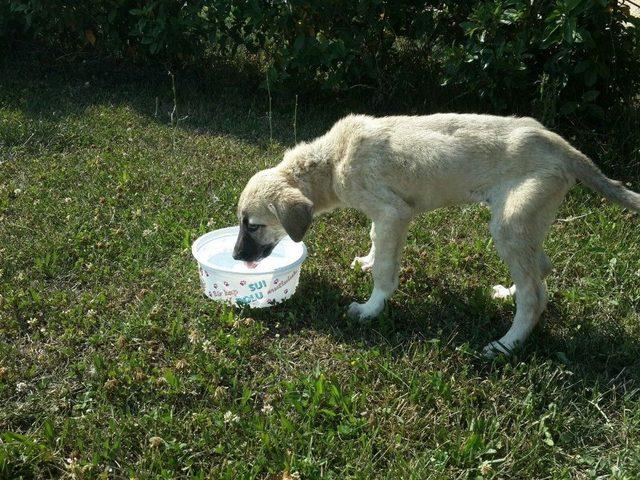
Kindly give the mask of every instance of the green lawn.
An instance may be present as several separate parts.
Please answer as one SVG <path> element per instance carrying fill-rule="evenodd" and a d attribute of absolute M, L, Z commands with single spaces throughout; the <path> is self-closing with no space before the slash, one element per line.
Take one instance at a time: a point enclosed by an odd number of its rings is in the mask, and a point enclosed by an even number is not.
<path fill-rule="evenodd" d="M 5 62 L 0 71 L 0 478 L 384 478 L 447 479 L 640 478 L 640 219 L 579 188 L 572 190 L 545 245 L 556 269 L 549 279 L 550 303 L 541 325 L 514 359 L 481 360 L 481 347 L 505 333 L 514 312 L 514 302 L 490 300 L 491 285 L 509 282 L 507 269 L 497 258 L 487 228 L 488 212 L 479 206 L 436 211 L 420 218 L 412 227 L 403 265 L 401 285 L 382 317 L 364 326 L 344 316 L 349 302 L 365 299 L 371 287 L 371 276 L 348 269 L 352 258 L 368 251 L 367 219 L 354 211 L 342 211 L 317 219 L 305 241 L 310 251 L 296 295 L 285 304 L 263 311 L 229 310 L 203 297 L 189 246 L 199 234 L 235 223 L 235 202 L 246 180 L 256 170 L 278 162 L 285 148 L 294 145 L 294 99 L 281 95 L 273 99 L 273 140 L 270 136 L 267 94 L 252 87 L 235 87 L 232 79 L 207 81 L 177 76 L 177 125 L 168 118 L 174 102 L 168 75 L 109 73 L 81 66 L 54 72 Z M 300 97 L 297 112 L 297 139 L 313 138 L 351 108 L 346 102 L 312 102 Z"/>

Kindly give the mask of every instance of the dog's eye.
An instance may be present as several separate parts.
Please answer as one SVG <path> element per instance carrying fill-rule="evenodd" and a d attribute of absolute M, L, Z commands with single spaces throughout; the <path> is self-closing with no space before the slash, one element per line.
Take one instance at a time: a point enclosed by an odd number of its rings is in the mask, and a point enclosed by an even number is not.
<path fill-rule="evenodd" d="M 248 224 L 247 226 L 247 230 L 250 232 L 255 232 L 264 225 L 252 224 Z"/>

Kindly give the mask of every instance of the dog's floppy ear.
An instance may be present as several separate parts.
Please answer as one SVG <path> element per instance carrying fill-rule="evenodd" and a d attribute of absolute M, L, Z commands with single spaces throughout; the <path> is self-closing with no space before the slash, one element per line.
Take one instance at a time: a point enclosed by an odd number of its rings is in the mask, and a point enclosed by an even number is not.
<path fill-rule="evenodd" d="M 311 224 L 313 216 L 313 203 L 300 192 L 296 191 L 295 193 L 283 196 L 275 202 L 268 205 L 269 209 L 277 218 L 288 235 L 296 242 L 300 242 Z"/>

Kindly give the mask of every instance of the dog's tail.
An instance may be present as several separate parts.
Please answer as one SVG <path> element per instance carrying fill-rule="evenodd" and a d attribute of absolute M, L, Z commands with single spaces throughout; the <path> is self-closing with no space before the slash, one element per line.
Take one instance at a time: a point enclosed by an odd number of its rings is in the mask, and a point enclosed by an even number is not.
<path fill-rule="evenodd" d="M 566 147 L 565 152 L 568 156 L 570 160 L 572 173 L 585 185 L 591 189 L 601 194 L 606 198 L 634 211 L 640 211 L 640 194 L 626 188 L 619 181 L 613 180 L 604 175 L 600 169 L 585 155 L 573 147 L 567 142 L 562 140 Z"/>

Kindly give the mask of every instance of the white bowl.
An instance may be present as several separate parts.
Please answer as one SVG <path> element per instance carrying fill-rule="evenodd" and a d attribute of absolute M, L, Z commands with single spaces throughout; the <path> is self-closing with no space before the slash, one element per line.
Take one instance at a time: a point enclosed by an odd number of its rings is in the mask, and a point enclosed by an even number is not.
<path fill-rule="evenodd" d="M 244 262 L 232 259 L 232 253 L 240 228 L 236 226 L 212 231 L 198 238 L 192 245 L 192 253 L 198 263 L 201 285 L 206 296 L 214 300 L 232 304 L 247 305 L 253 308 L 264 308 L 283 301 L 292 296 L 298 284 L 301 265 L 307 255 L 307 249 L 302 242 L 296 243 L 287 236 L 280 241 L 268 257 L 260 261 L 256 267 L 250 270 Z"/>

